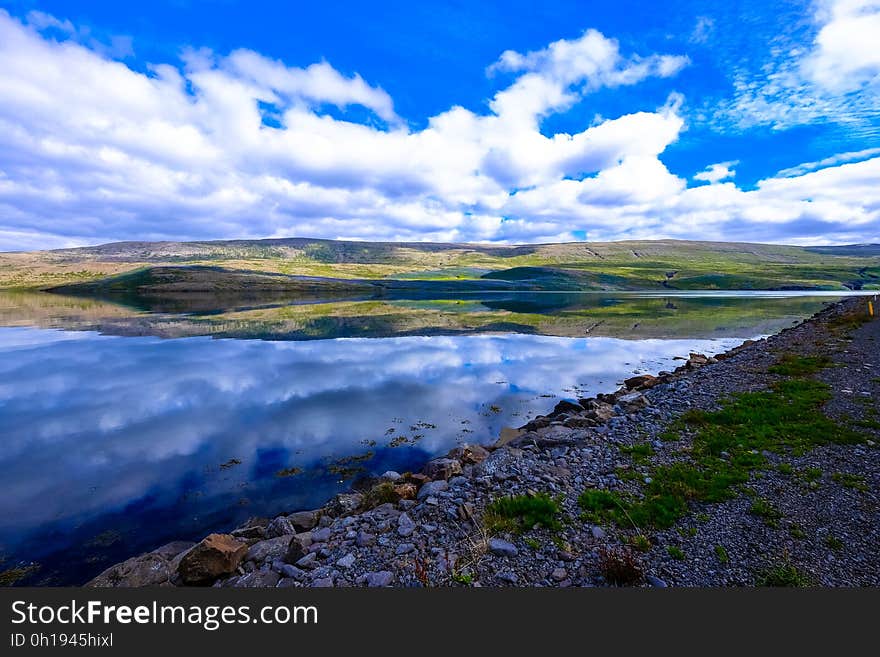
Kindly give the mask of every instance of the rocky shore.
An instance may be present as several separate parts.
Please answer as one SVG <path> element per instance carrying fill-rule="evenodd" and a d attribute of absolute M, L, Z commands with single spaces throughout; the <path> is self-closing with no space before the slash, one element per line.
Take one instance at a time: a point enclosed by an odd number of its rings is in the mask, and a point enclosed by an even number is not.
<path fill-rule="evenodd" d="M 418 586 L 878 586 L 880 581 L 880 322 L 868 315 L 866 297 L 847 299 L 776 335 L 714 356 L 692 354 L 673 372 L 632 377 L 616 393 L 559 403 L 551 414 L 503 435 L 494 446 L 463 445 L 427 463 L 421 473 L 387 473 L 351 492 L 338 495 L 320 509 L 251 520 L 227 534 L 213 534 L 198 543 L 175 542 L 107 569 L 87 586 L 233 586 L 237 587 Z"/>

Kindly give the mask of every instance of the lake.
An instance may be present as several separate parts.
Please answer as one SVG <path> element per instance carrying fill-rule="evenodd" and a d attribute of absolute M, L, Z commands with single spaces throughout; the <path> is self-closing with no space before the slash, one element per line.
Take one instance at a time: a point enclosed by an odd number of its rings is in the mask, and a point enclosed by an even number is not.
<path fill-rule="evenodd" d="M 0 292 L 0 468 L 4 484 L 0 507 L 0 570 L 30 566 L 20 584 L 82 584 L 111 564 L 175 539 L 198 539 L 213 530 L 229 530 L 247 518 L 316 507 L 363 475 L 418 469 L 425 460 L 464 442 L 493 443 L 503 427 L 518 427 L 560 401 L 611 391 L 632 374 L 672 369 L 691 351 L 715 354 L 748 339 L 771 334 L 810 315 L 841 296 L 791 293 L 622 293 L 473 295 L 456 299 L 374 300 L 300 304 L 200 305 L 198 312 L 176 312 L 40 293 Z"/>

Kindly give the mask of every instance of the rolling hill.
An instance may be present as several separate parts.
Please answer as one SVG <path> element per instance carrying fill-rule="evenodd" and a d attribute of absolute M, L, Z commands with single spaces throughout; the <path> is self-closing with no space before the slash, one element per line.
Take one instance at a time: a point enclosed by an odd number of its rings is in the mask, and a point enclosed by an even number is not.
<path fill-rule="evenodd" d="M 880 245 L 801 247 L 742 243 L 683 241 L 671 240 L 515 245 L 356 242 L 299 238 L 189 242 L 121 242 L 89 247 L 0 254 L 0 287 L 42 289 L 61 287 L 67 292 L 99 293 L 139 290 L 158 294 L 180 291 L 207 293 L 271 290 L 306 294 L 356 296 L 395 290 L 455 291 L 477 289 L 584 290 L 718 289 L 805 290 L 880 289 Z"/>

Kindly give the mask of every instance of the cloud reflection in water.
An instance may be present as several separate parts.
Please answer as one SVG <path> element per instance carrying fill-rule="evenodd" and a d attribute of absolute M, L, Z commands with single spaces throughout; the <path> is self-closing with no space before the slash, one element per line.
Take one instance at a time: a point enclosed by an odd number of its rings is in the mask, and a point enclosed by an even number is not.
<path fill-rule="evenodd" d="M 610 338 L 565 338 L 529 335 L 493 335 L 273 342 L 253 340 L 126 338 L 28 328 L 0 328 L 0 465 L 5 485 L 0 504 L 0 541 L 7 552 L 20 557 L 24 550 L 34 559 L 47 532 L 120 533 L 114 540 L 123 558 L 169 537 L 198 536 L 246 517 L 317 505 L 344 485 L 325 468 L 334 459 L 374 452 L 364 465 L 372 471 L 410 467 L 425 456 L 445 452 L 459 440 L 491 442 L 503 426 L 518 426 L 556 404 L 546 393 L 570 397 L 610 390 L 635 371 L 656 371 L 670 366 L 672 357 L 692 350 L 717 353 L 740 340 L 625 340 Z M 303 468 L 303 474 L 280 479 L 275 473 L 289 467 Z M 415 446 L 386 447 L 400 435 L 416 442 Z M 52 548 L 63 548 L 64 539 L 54 534 Z"/>

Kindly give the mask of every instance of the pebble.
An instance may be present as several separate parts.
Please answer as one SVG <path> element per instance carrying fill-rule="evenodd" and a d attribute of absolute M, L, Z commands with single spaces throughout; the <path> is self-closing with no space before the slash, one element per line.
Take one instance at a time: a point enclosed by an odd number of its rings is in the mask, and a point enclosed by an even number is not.
<path fill-rule="evenodd" d="M 356 560 L 354 553 L 349 553 L 335 562 L 340 567 L 344 569 L 351 568 L 354 564 Z"/>
<path fill-rule="evenodd" d="M 511 584 L 516 584 L 518 581 L 518 577 L 515 573 L 508 571 L 502 571 L 497 574 L 497 577 L 499 580 L 507 582 Z"/>
<path fill-rule="evenodd" d="M 417 494 L 417 500 L 421 501 L 430 496 L 437 496 L 439 493 L 447 490 L 449 486 L 448 482 L 443 480 L 436 481 L 431 481 L 423 485 L 419 490 Z"/>
<path fill-rule="evenodd" d="M 402 537 L 408 537 L 415 531 L 416 525 L 407 513 L 402 513 L 398 519 L 398 526 L 397 533 Z"/>
<path fill-rule="evenodd" d="M 500 556 L 515 557 L 519 552 L 515 545 L 509 542 L 499 538 L 490 538 L 488 542 L 488 548 L 491 553 Z"/>
<path fill-rule="evenodd" d="M 315 565 L 317 560 L 317 555 L 313 552 L 309 553 L 301 558 L 296 562 L 296 566 L 303 568 L 311 568 Z"/>
<path fill-rule="evenodd" d="M 365 574 L 365 582 L 368 587 L 386 587 L 391 585 L 394 581 L 394 576 L 392 572 L 388 571 L 378 571 L 376 572 L 370 572 Z"/>

